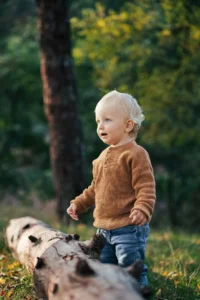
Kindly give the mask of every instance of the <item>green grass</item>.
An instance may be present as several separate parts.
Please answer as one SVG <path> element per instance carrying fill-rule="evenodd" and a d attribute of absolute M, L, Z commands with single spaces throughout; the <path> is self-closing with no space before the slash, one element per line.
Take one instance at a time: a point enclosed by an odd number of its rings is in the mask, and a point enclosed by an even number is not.
<path fill-rule="evenodd" d="M 187 234 L 182 232 L 173 233 L 169 231 L 165 232 L 159 232 L 153 231 L 151 234 L 146 253 L 147 257 L 146 261 L 150 269 L 149 276 L 150 285 L 155 289 L 155 296 L 151 299 L 156 299 L 183 300 L 181 299 L 190 300 L 195 300 L 200 299 L 200 236 L 198 235 Z"/>
<path fill-rule="evenodd" d="M 200 235 L 182 233 L 184 232 L 158 231 L 152 230 L 148 244 L 146 254 L 146 262 L 149 268 L 149 281 L 154 290 L 154 294 L 151 299 L 154 300 L 200 300 Z M 69 233 L 76 233 L 80 234 L 82 240 L 90 238 L 95 231 L 94 228 L 88 228 L 84 225 L 80 224 L 75 228 L 60 227 L 56 219 L 55 214 L 49 211 L 41 212 L 35 211 L 31 208 L 19 207 L 10 207 L 0 206 L 0 299 L 27 300 L 33 300 L 37 299 L 33 289 L 31 276 L 27 272 L 24 267 L 15 261 L 6 247 L 4 243 L 4 231 L 9 219 L 29 215 L 35 217 L 48 223 L 53 227 Z"/>

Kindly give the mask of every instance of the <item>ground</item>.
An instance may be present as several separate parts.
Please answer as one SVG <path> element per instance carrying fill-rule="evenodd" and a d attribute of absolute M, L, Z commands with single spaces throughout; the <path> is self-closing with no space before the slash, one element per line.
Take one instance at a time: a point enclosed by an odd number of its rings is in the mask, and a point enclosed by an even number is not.
<path fill-rule="evenodd" d="M 200 235 L 196 234 L 180 232 L 173 232 L 168 229 L 162 230 L 158 230 L 152 229 L 146 252 L 146 263 L 149 268 L 149 281 L 154 290 L 154 294 L 151 299 L 154 300 L 200 300 Z M 4 242 L 4 232 L 9 219 L 29 215 L 48 223 L 53 227 L 67 233 L 78 233 L 82 240 L 88 239 L 95 233 L 95 229 L 87 227 L 83 224 L 79 223 L 76 228 L 72 228 L 60 227 L 53 210 L 47 211 L 38 210 L 28 207 L 0 205 L 0 299 L 25 300 L 32 300 L 37 299 L 33 289 L 31 274 L 30 276 L 24 267 L 12 257 Z"/>

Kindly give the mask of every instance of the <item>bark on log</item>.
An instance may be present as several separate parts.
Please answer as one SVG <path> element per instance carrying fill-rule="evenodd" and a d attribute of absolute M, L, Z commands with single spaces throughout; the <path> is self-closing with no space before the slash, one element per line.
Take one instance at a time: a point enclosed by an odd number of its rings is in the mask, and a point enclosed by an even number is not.
<path fill-rule="evenodd" d="M 99 262 L 98 258 L 105 243 L 105 238 L 101 235 L 95 235 L 90 241 L 79 241 L 79 236 L 76 234 L 67 234 L 53 229 L 46 224 L 38 220 L 31 217 L 26 217 L 11 220 L 6 230 L 6 239 L 8 247 L 10 248 L 15 258 L 25 265 L 28 271 L 33 274 L 33 282 L 39 299 L 44 299 L 65 300 L 72 299 L 76 300 L 80 299 L 95 300 L 93 299 L 110 300 L 118 299 L 129 300 L 140 300 L 144 299 L 138 282 L 134 277 L 141 272 L 140 262 L 126 269 L 116 266 Z"/>

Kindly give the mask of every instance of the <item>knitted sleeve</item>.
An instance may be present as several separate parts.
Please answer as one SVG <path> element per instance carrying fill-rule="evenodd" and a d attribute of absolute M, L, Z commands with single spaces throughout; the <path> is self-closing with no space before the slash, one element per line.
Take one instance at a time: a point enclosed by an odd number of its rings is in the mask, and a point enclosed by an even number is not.
<path fill-rule="evenodd" d="M 134 206 L 131 211 L 135 210 L 136 209 L 141 210 L 147 217 L 150 222 L 151 218 L 154 208 L 156 196 L 155 189 L 155 182 L 154 178 L 153 171 L 148 153 L 141 147 L 140 147 L 132 161 L 132 185 L 134 189 L 135 193 L 136 200 L 135 201 Z"/>
<path fill-rule="evenodd" d="M 92 182 L 90 186 L 84 190 L 82 194 L 78 196 L 70 202 L 75 204 L 77 208 L 77 213 L 79 214 L 87 211 L 91 206 L 95 205 L 95 181 L 94 176 L 95 178 L 94 169 L 94 163 L 93 165 L 93 178 Z"/>

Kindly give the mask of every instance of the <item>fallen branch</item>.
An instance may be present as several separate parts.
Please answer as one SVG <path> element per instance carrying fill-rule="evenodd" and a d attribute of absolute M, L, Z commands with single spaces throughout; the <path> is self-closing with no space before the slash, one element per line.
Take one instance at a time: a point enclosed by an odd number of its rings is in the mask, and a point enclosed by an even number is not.
<path fill-rule="evenodd" d="M 33 274 L 33 280 L 37 295 L 41 299 L 46 299 L 65 300 L 72 299 L 76 300 L 80 299 L 95 300 L 93 299 L 110 300 L 114 299 L 133 300 L 142 300 L 141 290 L 137 280 L 134 277 L 141 273 L 142 268 L 142 264 L 138 263 L 126 269 L 122 269 L 121 267 L 108 264 L 102 264 L 97 260 L 105 243 L 105 238 L 101 235 L 95 235 L 90 241 L 79 241 L 79 236 L 76 234 L 67 234 L 53 229 L 46 224 L 36 219 L 29 217 L 12 219 L 9 224 L 6 230 L 6 239 L 8 247 L 10 248 L 15 258 L 25 265 L 28 271 Z"/>

